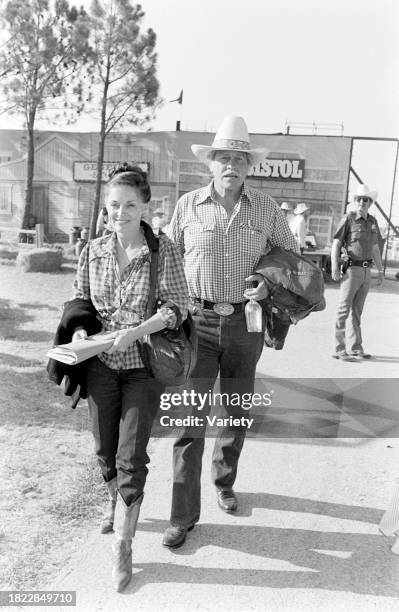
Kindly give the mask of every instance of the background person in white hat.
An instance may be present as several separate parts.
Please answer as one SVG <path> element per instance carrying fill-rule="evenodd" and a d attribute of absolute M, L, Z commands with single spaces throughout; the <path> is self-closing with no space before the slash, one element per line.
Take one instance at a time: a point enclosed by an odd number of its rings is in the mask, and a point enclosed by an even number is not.
<path fill-rule="evenodd" d="M 163 228 L 166 226 L 167 222 L 164 212 L 160 209 L 156 209 L 158 210 L 155 210 L 153 216 L 151 220 L 151 225 L 154 233 L 157 235 L 161 232 L 160 231 L 164 232 Z"/>
<path fill-rule="evenodd" d="M 290 224 L 290 221 L 293 215 L 291 214 L 293 213 L 292 206 L 287 202 L 282 202 L 280 208 L 280 209 L 286 217 L 288 224 Z"/>
<path fill-rule="evenodd" d="M 289 224 L 291 230 L 295 237 L 301 252 L 302 253 L 306 245 L 307 223 L 307 217 L 310 210 L 308 206 L 304 203 L 298 203 L 294 211 L 294 216 Z"/>
<path fill-rule="evenodd" d="M 354 198 L 356 210 L 348 213 L 342 220 L 334 236 L 331 254 L 332 276 L 333 280 L 337 281 L 341 279 L 340 262 L 341 246 L 347 250 L 349 265 L 346 271 L 342 276 L 339 301 L 335 326 L 335 349 L 334 358 L 352 362 L 354 357 L 364 359 L 372 357 L 363 349 L 361 327 L 361 316 L 370 284 L 370 269 L 373 261 L 378 269 L 378 283 L 381 284 L 383 277 L 382 264 L 380 250 L 381 237 L 376 219 L 368 213 L 369 208 L 377 196 L 376 192 L 370 191 L 367 185 L 361 184 L 357 189 Z M 348 329 L 348 353 L 346 343 L 346 328 L 347 320 L 349 324 Z"/>
<path fill-rule="evenodd" d="M 192 150 L 198 159 L 209 165 L 213 179 L 207 187 L 185 194 L 177 203 L 168 233 L 184 257 L 186 274 L 198 335 L 198 360 L 192 375 L 192 389 L 206 396 L 213 390 L 216 379 L 220 375 L 220 391 L 228 397 L 253 393 L 256 364 L 263 350 L 264 332 L 247 332 L 245 317 L 245 303 L 251 297 L 259 301 L 268 295 L 262 276 L 251 274 L 267 244 L 297 251 L 297 247 L 284 215 L 277 204 L 266 194 L 248 187 L 244 182 L 250 166 L 262 160 L 266 154 L 264 150 L 252 148 L 244 118 L 229 115 L 223 122 L 210 146 L 192 145 Z M 199 521 L 201 500 L 200 482 L 206 422 L 211 406 L 209 402 L 199 411 L 197 405 L 192 406 L 192 415 L 203 419 L 205 425 L 184 429 L 174 443 L 173 460 L 174 474 L 170 525 L 164 534 L 163 545 L 171 547 L 183 545 L 187 532 Z M 237 507 L 237 501 L 233 490 L 239 458 L 246 433 L 246 424 L 219 428 L 212 459 L 212 478 L 216 488 L 218 504 L 223 511 L 232 513 Z M 248 410 L 229 404 L 228 400 L 223 403 L 226 414 L 235 418 L 248 417 Z M 257 281 L 256 288 L 249 288 L 248 281 Z"/>

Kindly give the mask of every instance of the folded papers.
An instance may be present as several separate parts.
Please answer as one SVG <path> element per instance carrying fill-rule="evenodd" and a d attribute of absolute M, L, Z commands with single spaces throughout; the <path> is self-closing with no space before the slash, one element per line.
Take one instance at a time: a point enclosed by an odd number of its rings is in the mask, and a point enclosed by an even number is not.
<path fill-rule="evenodd" d="M 112 346 L 114 339 L 110 333 L 98 333 L 83 339 L 73 342 L 56 346 L 48 351 L 46 355 L 48 357 L 69 365 L 74 365 L 86 360 L 98 354 L 107 350 Z"/>

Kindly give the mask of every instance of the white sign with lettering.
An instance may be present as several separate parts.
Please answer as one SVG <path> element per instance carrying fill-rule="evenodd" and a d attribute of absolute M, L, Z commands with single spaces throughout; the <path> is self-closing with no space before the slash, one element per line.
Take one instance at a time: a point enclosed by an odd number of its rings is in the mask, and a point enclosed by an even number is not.
<path fill-rule="evenodd" d="M 73 177 L 76 182 L 95 182 L 97 177 L 97 162 L 87 162 L 77 161 L 73 163 Z M 109 173 L 123 162 L 103 162 L 102 173 L 102 182 L 107 182 Z M 148 173 L 150 166 L 149 162 L 129 162 L 130 165 L 135 165 L 141 168 L 144 172 Z"/>
<path fill-rule="evenodd" d="M 253 166 L 249 173 L 249 176 L 259 177 L 271 180 L 303 180 L 305 163 L 303 159 L 265 159 L 255 166 Z"/>

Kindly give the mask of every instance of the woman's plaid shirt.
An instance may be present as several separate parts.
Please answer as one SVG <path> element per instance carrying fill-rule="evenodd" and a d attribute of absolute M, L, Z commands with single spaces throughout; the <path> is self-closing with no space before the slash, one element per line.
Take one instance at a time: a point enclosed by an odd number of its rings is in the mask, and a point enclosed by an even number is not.
<path fill-rule="evenodd" d="M 175 209 L 168 233 L 178 248 L 185 261 L 185 270 L 190 296 L 216 302 L 226 302 L 235 303 L 244 301 L 244 292 L 248 287 L 245 278 L 252 274 L 261 255 L 268 246 L 278 246 L 288 250 L 299 252 L 297 244 L 284 215 L 274 200 L 264 193 L 247 187 L 244 182 L 240 198 L 229 221 L 223 206 L 217 202 L 213 194 L 213 182 L 206 187 L 190 192 L 181 197 Z"/>
<path fill-rule="evenodd" d="M 145 319 L 150 283 L 150 252 L 146 243 L 138 254 L 123 271 L 121 278 L 116 257 L 116 233 L 90 241 L 82 251 L 78 264 L 76 279 L 74 283 L 74 297 L 91 300 L 101 319 L 104 331 L 113 331 L 127 327 L 118 320 L 118 311 L 122 311 L 132 317 L 132 323 L 138 324 Z M 187 286 L 181 257 L 172 242 L 163 233 L 159 238 L 158 275 L 156 293 L 156 298 L 163 302 L 172 301 L 178 308 L 184 319 L 187 315 L 188 301 Z M 136 342 L 124 352 L 116 352 L 111 355 L 102 352 L 99 357 L 107 366 L 114 369 L 144 368 Z"/>

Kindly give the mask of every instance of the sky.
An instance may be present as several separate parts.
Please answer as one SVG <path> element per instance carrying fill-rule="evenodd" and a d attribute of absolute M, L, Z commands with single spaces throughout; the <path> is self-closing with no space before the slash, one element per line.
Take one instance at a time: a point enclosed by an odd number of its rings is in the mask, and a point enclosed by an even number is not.
<path fill-rule="evenodd" d="M 165 102 L 151 126 L 153 130 L 175 130 L 176 120 L 180 119 L 183 130 L 215 131 L 225 116 L 231 114 L 243 115 L 251 133 L 285 132 L 286 122 L 344 125 L 344 136 L 357 136 L 399 138 L 399 0 L 142 0 L 140 4 L 145 12 L 144 27 L 150 27 L 157 33 L 158 77 Z M 389 212 L 396 148 L 396 143 L 355 143 L 353 165 L 364 182 L 380 193 L 379 200 L 385 211 Z M 66 129 L 88 131 L 97 130 L 97 123 L 88 117 Z M 16 119 L 2 117 L 0 127 L 23 127 Z M 183 88 L 183 105 L 167 102 L 177 97 Z M 399 184 L 394 209 L 399 224 Z M 39 127 L 57 129 L 61 127 L 41 123 Z M 88 6 L 89 0 L 75 2 Z"/>

